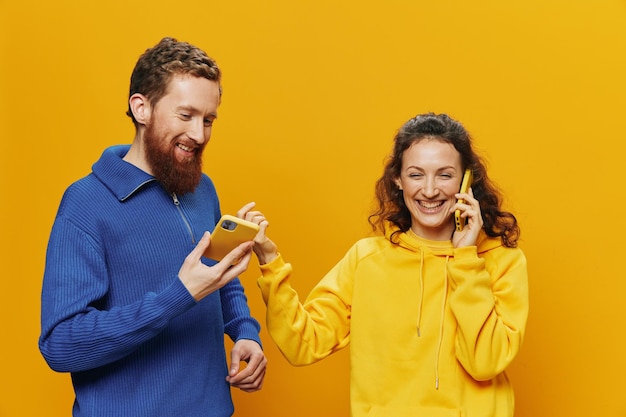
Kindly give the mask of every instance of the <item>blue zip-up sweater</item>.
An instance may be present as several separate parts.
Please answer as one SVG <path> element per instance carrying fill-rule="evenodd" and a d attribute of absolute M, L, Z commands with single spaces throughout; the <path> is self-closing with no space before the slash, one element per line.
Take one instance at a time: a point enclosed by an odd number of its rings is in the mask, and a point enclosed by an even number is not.
<path fill-rule="evenodd" d="M 71 372 L 76 397 L 73 409 L 74 417 L 157 417 L 230 416 L 234 412 L 229 386 L 225 379 L 228 372 L 224 340 L 224 332 L 233 340 L 252 339 L 260 343 L 258 322 L 251 317 L 242 285 L 237 279 L 197 303 L 176 275 L 184 260 L 206 230 L 212 231 L 220 217 L 219 203 L 213 183 L 205 174 L 195 192 L 179 196 L 169 195 L 155 178 L 122 159 L 130 147 L 116 146 L 107 149 L 93 167 L 93 173 L 69 186 L 63 197 L 49 239 L 42 293 L 40 350 L 51 368 L 60 372 Z"/>

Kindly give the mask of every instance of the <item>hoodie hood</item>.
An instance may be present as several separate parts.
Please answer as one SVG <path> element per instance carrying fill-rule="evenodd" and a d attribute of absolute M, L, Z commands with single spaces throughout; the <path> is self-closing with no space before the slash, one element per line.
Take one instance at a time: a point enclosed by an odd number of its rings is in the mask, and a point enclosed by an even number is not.
<path fill-rule="evenodd" d="M 434 255 L 453 256 L 454 252 L 454 248 L 451 240 L 439 241 L 428 240 L 417 235 L 410 229 L 405 232 L 398 233 L 392 238 L 392 234 L 400 229 L 394 225 L 390 225 L 386 228 L 385 237 L 392 242 L 400 246 L 413 252 L 420 252 L 424 249 L 429 249 Z M 500 238 L 492 238 L 488 236 L 481 230 L 478 237 L 476 245 L 478 254 L 484 253 L 495 248 L 503 246 L 502 242 Z"/>

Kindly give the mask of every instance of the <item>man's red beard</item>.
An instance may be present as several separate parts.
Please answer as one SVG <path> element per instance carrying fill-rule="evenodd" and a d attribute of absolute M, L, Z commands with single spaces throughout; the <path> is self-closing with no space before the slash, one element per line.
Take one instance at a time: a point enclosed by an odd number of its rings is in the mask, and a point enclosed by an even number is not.
<path fill-rule="evenodd" d="M 164 188 L 170 193 L 175 193 L 179 195 L 194 191 L 200 181 L 202 173 L 202 152 L 204 147 L 196 148 L 193 156 L 183 161 L 178 161 L 175 155 L 175 142 L 165 142 L 158 131 L 154 126 L 154 122 L 147 126 L 143 137 L 146 153 L 146 158 L 154 177 L 161 182 Z"/>

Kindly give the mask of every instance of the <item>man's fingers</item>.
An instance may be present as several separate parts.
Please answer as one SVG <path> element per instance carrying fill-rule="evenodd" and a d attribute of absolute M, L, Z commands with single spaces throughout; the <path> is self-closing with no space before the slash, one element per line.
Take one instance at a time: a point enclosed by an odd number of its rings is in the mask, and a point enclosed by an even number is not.
<path fill-rule="evenodd" d="M 206 250 L 209 247 L 211 239 L 211 234 L 207 231 L 206 231 L 192 252 L 198 252 L 201 256 Z"/>
<path fill-rule="evenodd" d="M 249 254 L 254 244 L 254 241 L 248 241 L 239 245 L 225 256 L 222 260 L 222 262 L 227 262 L 230 266 L 236 264 L 245 257 L 245 255 Z"/>
<path fill-rule="evenodd" d="M 230 275 L 237 275 L 243 272 L 247 269 L 249 262 L 251 258 L 252 248 L 254 245 L 254 241 L 248 241 L 239 245 L 225 256 L 220 262 L 213 266 L 213 268 L 217 268 L 220 274 L 225 274 L 228 272 L 230 280 Z"/>

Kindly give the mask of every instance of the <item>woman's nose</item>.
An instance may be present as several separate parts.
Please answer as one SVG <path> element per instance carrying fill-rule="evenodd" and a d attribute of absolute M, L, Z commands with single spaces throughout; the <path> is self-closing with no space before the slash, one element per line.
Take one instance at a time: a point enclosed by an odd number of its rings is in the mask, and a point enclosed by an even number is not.
<path fill-rule="evenodd" d="M 433 197 L 437 195 L 439 191 L 436 183 L 434 179 L 427 179 L 424 184 L 424 186 L 422 190 L 422 192 L 424 196 L 429 198 Z"/>

